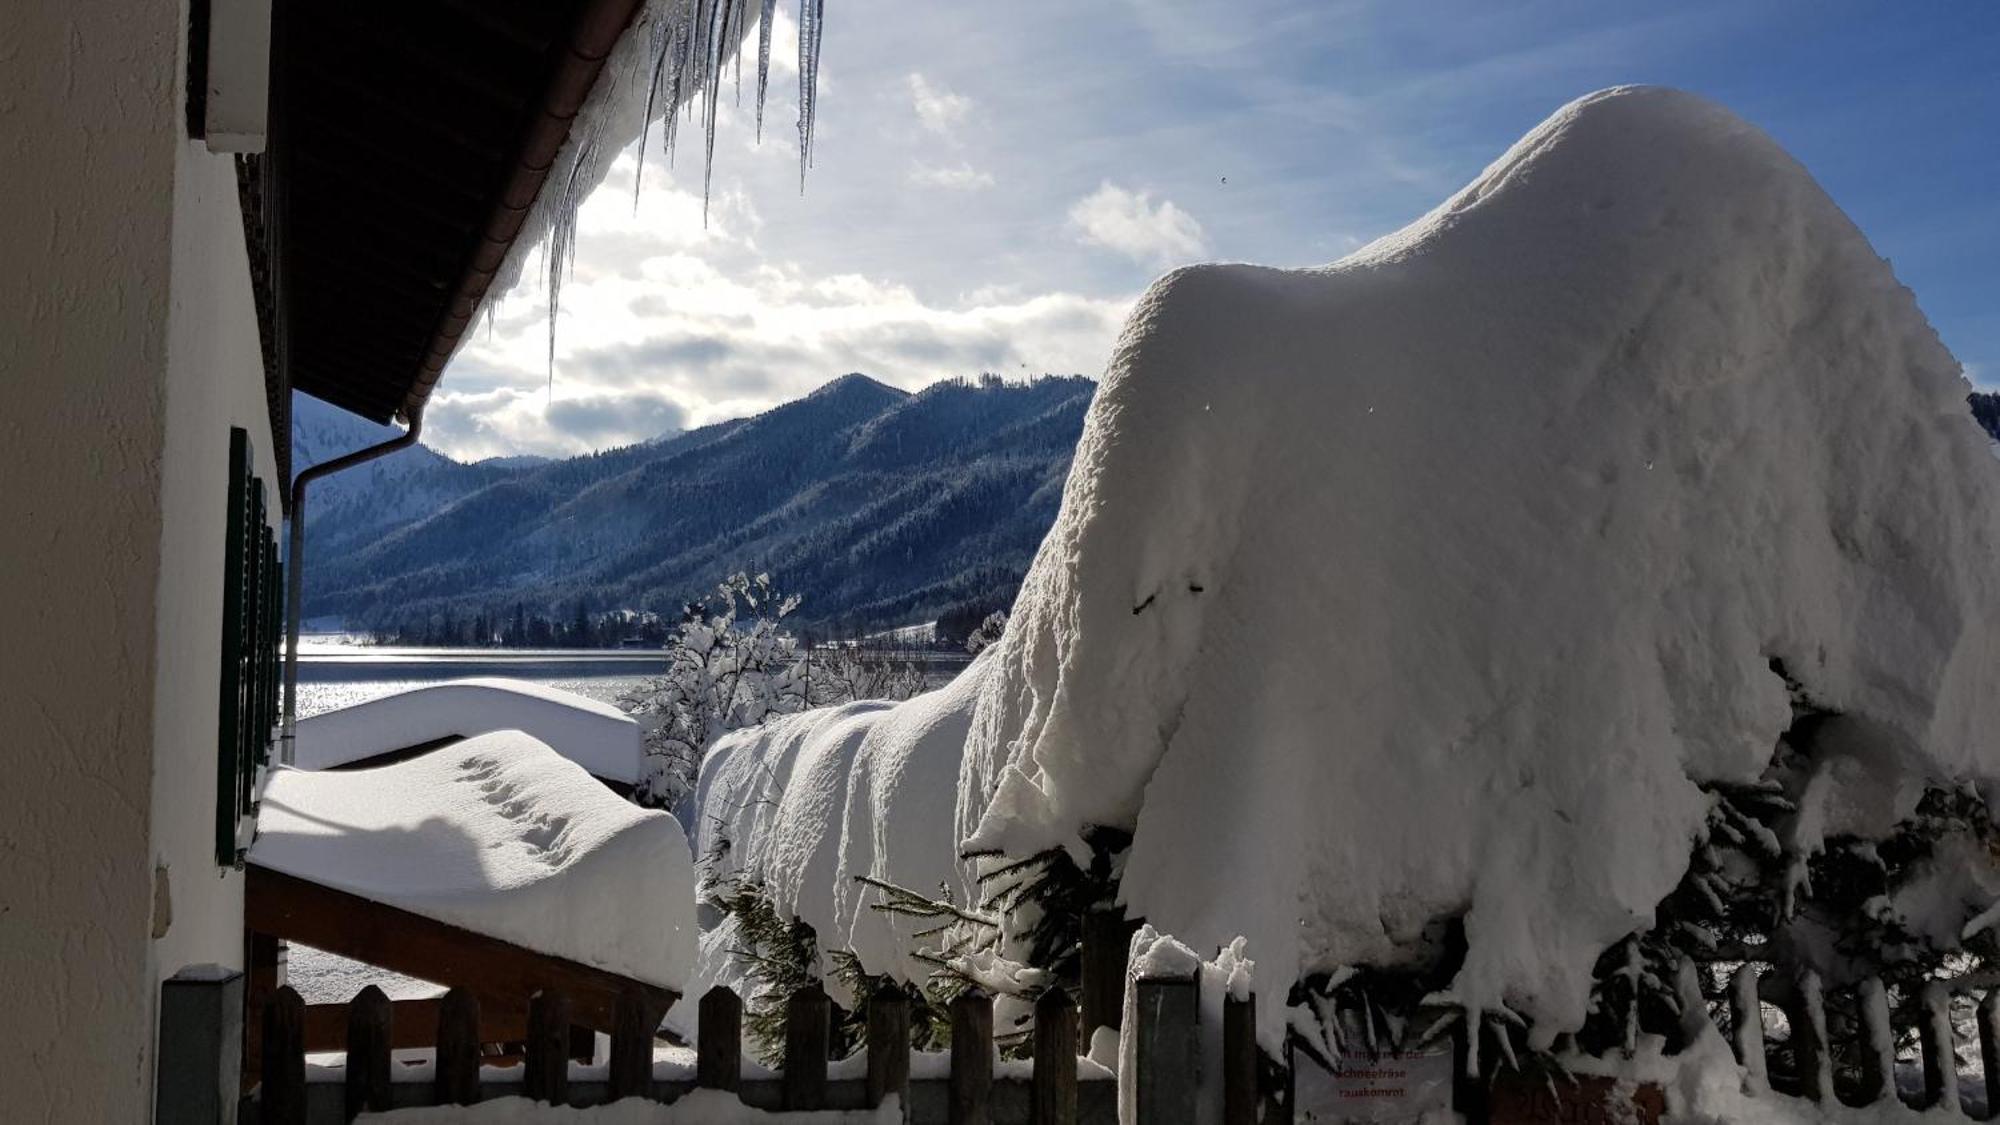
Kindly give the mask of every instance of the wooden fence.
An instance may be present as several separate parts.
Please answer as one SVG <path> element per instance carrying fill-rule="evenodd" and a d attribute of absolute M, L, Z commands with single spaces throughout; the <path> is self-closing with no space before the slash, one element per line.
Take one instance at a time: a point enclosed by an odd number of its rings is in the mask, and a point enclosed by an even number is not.
<path fill-rule="evenodd" d="M 1763 972 L 1756 964 L 1744 964 L 1734 972 L 1727 995 L 1731 1040 L 1738 1060 L 1757 1084 L 1817 1103 L 1860 1107 L 1891 1104 L 1900 1098 L 1896 1078 L 1897 1038 L 1885 987 L 1877 977 L 1842 990 L 1832 1011 L 1851 1029 L 1844 1038 L 1830 1034 L 1828 997 L 1820 979 L 1812 970 Z M 1931 981 L 1919 992 L 1914 1030 L 1923 1080 L 1913 1108 L 1963 1114 L 1956 1034 L 1949 1010 L 1954 995 L 1976 996 L 1970 988 L 1956 988 L 1948 981 Z M 2000 988 L 1990 988 L 1974 1005 L 1977 1047 L 1983 1067 L 1986 1119 L 1991 1120 L 2000 1106 Z M 1784 1013 L 1788 1028 L 1787 1073 L 1773 1074 L 1763 1007 L 1768 1002 Z"/>
<path fill-rule="evenodd" d="M 888 990 L 866 1002 L 864 1077 L 830 1079 L 832 1002 L 816 984 L 792 996 L 787 1003 L 783 1066 L 774 1079 L 743 1077 L 741 999 L 731 990 L 717 986 L 700 1000 L 700 1030 L 693 1077 L 657 1077 L 653 1054 L 659 1014 L 636 992 L 620 999 L 606 1067 L 574 1066 L 571 1005 L 561 993 L 540 992 L 530 1001 L 523 1062 L 517 1068 L 482 1070 L 479 1001 L 469 990 L 452 990 L 435 1007 L 434 1063 L 428 1067 L 400 1066 L 391 1057 L 392 1045 L 411 1041 L 394 1027 L 397 1009 L 377 987 L 366 988 L 346 1006 L 346 1063 L 340 1084 L 307 1081 L 306 1006 L 290 987 L 279 989 L 263 1008 L 258 1093 L 244 1107 L 243 1119 L 272 1125 L 349 1120 L 364 1110 L 471 1103 L 519 1094 L 546 1103 L 588 1107 L 634 1096 L 672 1102 L 696 1087 L 732 1092 L 747 1105 L 768 1109 L 856 1109 L 876 1107 L 893 1094 L 902 1099 L 905 1121 L 950 1125 L 1109 1125 L 1117 1119 L 1115 1082 L 1079 1077 L 1077 1009 L 1063 990 L 1051 990 L 1036 1004 L 1032 1062 L 1027 1076 L 996 1075 L 992 999 L 975 989 L 953 1002 L 948 1077 L 913 1079 L 909 1002 Z M 1140 1053 L 1141 1096 L 1153 1120 L 1192 1120 L 1195 1075 L 1184 1057 L 1196 1039 L 1194 980 L 1141 982 Z M 1230 1044 L 1254 1083 L 1256 1050 L 1249 1005 L 1232 1005 Z"/>
<path fill-rule="evenodd" d="M 833 1004 L 816 984 L 787 1001 L 782 1069 L 773 1077 L 744 1077 L 741 999 L 719 986 L 700 999 L 700 1033 L 692 1072 L 655 1067 L 656 1002 L 636 990 L 618 998 L 607 1063 L 577 1066 L 572 1002 L 560 992 L 538 992 L 530 1002 L 520 1064 L 492 1069 L 491 1045 L 482 1045 L 479 999 L 459 988 L 422 1010 L 435 1054 L 427 1068 L 395 1064 L 390 1051 L 416 1042 L 397 1028 L 398 1007 L 372 986 L 346 1004 L 346 1063 L 340 1082 L 307 1082 L 307 1008 L 291 988 L 279 989 L 262 1011 L 259 1094 L 245 1105 L 244 1120 L 281 1124 L 350 1120 L 362 1110 L 455 1104 L 517 1094 L 548 1103 L 587 1106 L 636 1096 L 670 1103 L 696 1087 L 731 1092 L 747 1105 L 768 1109 L 862 1109 L 900 1096 L 906 1121 L 927 1125 L 1105 1125 L 1117 1119 L 1116 1082 L 1080 1075 L 1078 1051 L 1090 1038 L 1068 993 L 1046 992 L 1035 1007 L 1031 1062 L 996 1065 L 992 998 L 973 990 L 953 1002 L 948 1072 L 942 1077 L 912 1074 L 911 1013 L 902 994 L 888 990 L 866 1001 L 863 1058 L 839 1067 L 848 1076 L 830 1077 Z M 1895 1026 L 1884 985 L 1872 978 L 1829 998 L 1815 973 L 1767 971 L 1746 963 L 1718 998 L 1739 1063 L 1760 1095 L 1862 1107 L 1898 1100 Z M 1185 978 L 1137 982 L 1133 1088 L 1140 1122 L 1192 1122 L 1201 1071 L 1198 984 Z M 1558 1120 L 1658 1120 L 1664 1107 L 1657 1087 L 1614 1094 L 1610 1082 L 1585 1080 L 1562 1089 L 1540 1076 L 1506 1071 L 1476 1079 L 1460 1068 L 1453 1107 L 1472 1125 Z M 1225 1125 L 1291 1121 L 1293 1115 L 1255 1041 L 1256 997 L 1224 1001 L 1220 1071 Z M 1924 1077 L 1914 1107 L 1963 1115 L 1949 984 L 1933 981 L 1920 995 L 1914 1023 Z M 2000 987 L 1976 1001 L 1977 1050 L 1984 1064 L 1987 1107 L 2000 1107 Z M 1677 1047 L 1701 1032 L 1711 1009 L 1690 963 L 1679 982 L 1683 1014 Z M 1779 1043 L 1765 1020 L 1766 1006 L 1784 1012 L 1787 1035 Z M 1620 1105 L 1584 1104 L 1616 1096 Z"/>

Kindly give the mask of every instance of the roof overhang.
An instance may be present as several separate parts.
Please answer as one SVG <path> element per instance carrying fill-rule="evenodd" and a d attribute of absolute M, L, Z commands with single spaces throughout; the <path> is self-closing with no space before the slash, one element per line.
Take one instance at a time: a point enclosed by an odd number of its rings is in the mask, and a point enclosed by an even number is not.
<path fill-rule="evenodd" d="M 265 178 L 266 250 L 270 256 L 275 352 L 293 387 L 379 423 L 419 410 L 478 311 L 544 187 L 606 60 L 645 0 L 407 0 L 330 4 L 315 0 L 276 0 L 273 13 L 272 124 Z"/>

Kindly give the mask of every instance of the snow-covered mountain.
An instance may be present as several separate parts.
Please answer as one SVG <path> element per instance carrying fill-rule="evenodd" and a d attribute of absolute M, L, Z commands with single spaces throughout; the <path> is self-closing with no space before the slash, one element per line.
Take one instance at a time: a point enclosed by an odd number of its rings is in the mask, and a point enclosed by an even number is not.
<path fill-rule="evenodd" d="M 509 613 L 518 601 L 534 612 L 572 614 L 579 599 L 595 609 L 634 607 L 671 611 L 734 569 L 764 570 L 804 598 L 807 619 L 876 627 L 929 619 L 957 604 L 1008 601 L 1055 513 L 1093 385 L 1088 379 L 1051 377 L 1025 383 L 951 381 L 911 394 L 854 373 L 771 411 L 622 448 L 558 461 L 494 457 L 468 466 L 418 446 L 316 484 L 309 498 L 306 614 L 343 617 L 353 627 L 387 626 L 440 614 Z M 295 456 L 300 467 L 378 440 L 392 432 L 302 397 L 295 408 Z"/>

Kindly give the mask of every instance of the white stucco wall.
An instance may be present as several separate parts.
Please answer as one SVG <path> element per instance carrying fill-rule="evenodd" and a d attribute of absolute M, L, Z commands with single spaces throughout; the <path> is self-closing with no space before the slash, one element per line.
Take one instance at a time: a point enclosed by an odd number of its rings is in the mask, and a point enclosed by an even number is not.
<path fill-rule="evenodd" d="M 159 979 L 188 962 L 240 963 L 240 880 L 217 875 L 212 858 L 221 523 L 229 422 L 249 425 L 271 476 L 254 328 L 230 163 L 185 138 L 180 111 L 184 14 L 177 0 L 91 2 L 0 4 L 0 245 L 8 248 L 0 292 L 0 623 L 0 991 L 9 1011 L 0 1025 L 9 1121 L 146 1121 Z M 152 941 L 155 863 L 170 868 L 174 925 Z"/>
<path fill-rule="evenodd" d="M 156 981 L 194 963 L 242 966 L 242 878 L 215 864 L 213 809 L 216 801 L 224 544 L 226 535 L 229 429 L 239 425 L 250 432 L 253 460 L 274 526 L 281 501 L 269 427 L 260 347 L 232 159 L 209 153 L 203 143 L 183 140 L 177 154 L 161 486 L 162 510 L 157 616 L 152 807 L 152 861 L 166 869 L 172 924 L 152 946 Z"/>

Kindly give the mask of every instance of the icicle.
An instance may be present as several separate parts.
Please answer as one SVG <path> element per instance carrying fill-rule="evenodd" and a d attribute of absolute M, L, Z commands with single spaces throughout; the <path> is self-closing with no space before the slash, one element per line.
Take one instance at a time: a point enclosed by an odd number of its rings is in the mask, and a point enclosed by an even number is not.
<path fill-rule="evenodd" d="M 769 74 L 772 34 L 776 8 L 776 0 L 762 0 L 761 5 L 756 94 L 755 98 L 756 138 L 760 144 Z"/>
<path fill-rule="evenodd" d="M 816 82 L 820 47 L 823 31 L 823 0 L 800 0 L 799 33 L 799 120 L 801 190 L 803 194 L 806 172 L 810 168 L 816 108 Z"/>

